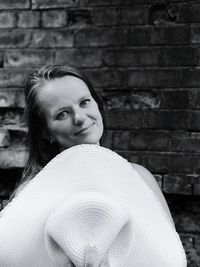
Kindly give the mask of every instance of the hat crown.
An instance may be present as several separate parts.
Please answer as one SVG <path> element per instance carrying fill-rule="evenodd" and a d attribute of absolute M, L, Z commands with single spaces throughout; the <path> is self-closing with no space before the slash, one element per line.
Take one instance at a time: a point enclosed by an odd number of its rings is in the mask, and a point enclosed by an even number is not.
<path fill-rule="evenodd" d="M 68 258 L 78 267 L 83 267 L 85 258 L 85 248 L 91 244 L 95 247 L 96 255 L 96 262 L 98 266 L 106 254 L 112 267 L 122 264 L 128 256 L 133 238 L 132 227 L 130 217 L 126 208 L 119 204 L 112 198 L 104 194 L 91 192 L 83 192 L 85 193 L 75 194 L 70 200 L 64 201 L 62 205 L 54 212 L 50 216 L 47 222 L 45 235 L 46 239 L 46 247 L 49 255 L 57 264 L 66 265 Z M 119 243 L 121 244 L 119 249 Z"/>

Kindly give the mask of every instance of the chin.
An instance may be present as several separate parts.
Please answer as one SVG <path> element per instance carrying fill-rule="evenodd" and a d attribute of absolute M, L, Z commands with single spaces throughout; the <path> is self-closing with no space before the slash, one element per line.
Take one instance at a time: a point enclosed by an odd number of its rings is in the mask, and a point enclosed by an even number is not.
<path fill-rule="evenodd" d="M 99 135 L 95 134 L 96 135 L 90 135 L 82 140 L 83 141 L 79 143 L 82 144 L 80 143 L 85 144 L 83 143 L 87 144 L 99 144 L 99 142 L 101 137 L 100 133 Z"/>
<path fill-rule="evenodd" d="M 84 140 L 82 140 L 84 141 L 79 143 L 81 144 L 95 144 L 93 145 L 98 144 L 99 144 L 99 139 L 88 139 Z"/>

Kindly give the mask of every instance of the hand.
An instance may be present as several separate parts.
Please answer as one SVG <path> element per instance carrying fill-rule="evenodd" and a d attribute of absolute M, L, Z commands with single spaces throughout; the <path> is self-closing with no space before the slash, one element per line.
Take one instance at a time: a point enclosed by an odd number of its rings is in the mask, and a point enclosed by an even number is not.
<path fill-rule="evenodd" d="M 106 256 L 102 261 L 99 266 L 97 265 L 96 260 L 96 251 L 94 246 L 88 245 L 90 246 L 86 247 L 85 252 L 85 262 L 84 267 L 110 267 L 108 260 L 107 254 Z M 69 262 L 67 267 L 75 267 L 75 265 L 73 263 Z"/>
<path fill-rule="evenodd" d="M 107 267 L 111 266 L 109 264 L 107 254 L 106 256 L 102 261 L 99 266 L 97 265 L 96 260 L 96 250 L 94 246 L 90 245 L 87 248 L 86 246 L 85 255 L 86 255 L 85 258 L 85 266 L 83 267 Z"/>

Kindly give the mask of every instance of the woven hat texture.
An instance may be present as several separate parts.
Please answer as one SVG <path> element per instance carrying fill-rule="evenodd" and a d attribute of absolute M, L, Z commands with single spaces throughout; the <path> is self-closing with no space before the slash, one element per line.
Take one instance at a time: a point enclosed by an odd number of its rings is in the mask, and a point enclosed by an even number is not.
<path fill-rule="evenodd" d="M 129 162 L 115 152 L 101 146 L 84 144 L 72 147 L 59 154 L 40 171 L 26 186 L 12 202 L 0 214 L 0 267 L 66 267 L 69 259 L 78 267 L 84 267 L 85 249 L 88 244 L 93 244 L 97 250 L 96 260 L 99 264 L 106 254 L 111 267 L 183 267 L 187 265 L 185 255 L 180 238 L 158 198 L 133 168 Z"/>

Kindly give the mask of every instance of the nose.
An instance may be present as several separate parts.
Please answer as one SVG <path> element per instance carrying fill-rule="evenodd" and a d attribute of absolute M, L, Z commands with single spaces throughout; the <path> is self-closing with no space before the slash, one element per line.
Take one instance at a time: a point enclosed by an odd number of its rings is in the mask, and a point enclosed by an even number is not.
<path fill-rule="evenodd" d="M 82 110 L 78 108 L 75 110 L 74 109 L 73 120 L 74 125 L 82 125 L 84 121 L 86 116 L 83 110 Z"/>

